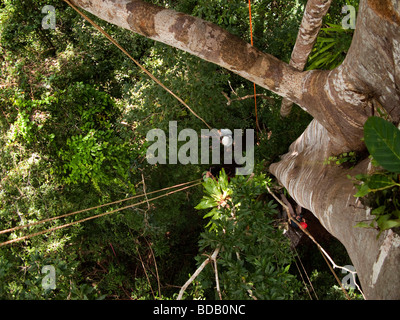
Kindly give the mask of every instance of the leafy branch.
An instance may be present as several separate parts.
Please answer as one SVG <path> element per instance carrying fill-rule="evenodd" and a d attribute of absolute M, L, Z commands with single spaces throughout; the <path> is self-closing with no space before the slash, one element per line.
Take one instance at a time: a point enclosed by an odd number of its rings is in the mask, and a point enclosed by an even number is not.
<path fill-rule="evenodd" d="M 364 139 L 368 150 L 373 160 L 373 165 L 382 167 L 383 171 L 378 171 L 372 174 L 361 174 L 354 177 L 358 192 L 353 196 L 363 198 L 365 204 L 372 207 L 371 214 L 375 216 L 372 222 L 360 221 L 356 227 L 375 228 L 379 230 L 378 236 L 385 230 L 400 227 L 400 203 L 399 199 L 400 189 L 400 130 L 390 122 L 378 117 L 370 117 L 366 122 L 364 128 Z"/>

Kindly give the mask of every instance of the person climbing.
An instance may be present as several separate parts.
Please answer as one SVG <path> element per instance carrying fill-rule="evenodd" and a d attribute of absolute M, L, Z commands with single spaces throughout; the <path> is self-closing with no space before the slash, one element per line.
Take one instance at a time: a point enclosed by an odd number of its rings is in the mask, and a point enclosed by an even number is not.
<path fill-rule="evenodd" d="M 294 222 L 293 219 L 294 219 L 300 224 L 300 228 L 305 229 L 308 227 L 306 221 L 301 212 L 301 206 L 297 205 L 296 210 L 296 212 L 294 212 L 292 205 L 287 199 L 284 194 L 281 194 L 281 198 L 282 200 L 285 204 L 288 207 L 291 218 L 290 221 L 290 225 L 294 228 L 298 229 L 299 227 L 299 225 Z"/>
<path fill-rule="evenodd" d="M 298 215 L 292 215 L 292 218 L 296 219 L 296 221 L 298 221 L 302 229 L 306 229 L 308 225 L 307 224 L 305 219 L 301 213 L 296 214 Z M 298 224 L 296 224 L 292 219 L 290 225 L 295 228 L 299 228 Z"/>

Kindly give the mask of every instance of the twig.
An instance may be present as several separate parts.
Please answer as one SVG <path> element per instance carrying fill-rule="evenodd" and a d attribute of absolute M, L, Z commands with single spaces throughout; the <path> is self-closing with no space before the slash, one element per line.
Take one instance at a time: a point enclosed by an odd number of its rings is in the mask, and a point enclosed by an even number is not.
<path fill-rule="evenodd" d="M 219 282 L 218 271 L 216 257 L 213 259 L 212 260 L 214 265 L 214 269 L 216 282 L 216 289 L 219 296 L 220 300 L 222 300 L 222 296 L 221 294 Z"/>
<path fill-rule="evenodd" d="M 206 259 L 194 273 L 184 285 L 182 286 L 177 298 L 177 300 L 181 300 L 183 295 L 187 288 L 196 278 L 210 261 L 214 261 L 218 255 L 220 250 L 220 249 L 219 245 L 214 251 L 210 257 Z"/>
<path fill-rule="evenodd" d="M 146 186 L 144 176 L 142 172 L 141 174 L 142 178 L 143 190 L 145 198 L 147 202 L 148 209 L 144 212 L 144 216 L 145 224 L 148 225 L 148 218 L 147 213 L 149 209 L 150 211 L 150 204 L 148 200 L 148 198 L 146 192 Z"/>
<path fill-rule="evenodd" d="M 139 256 L 139 258 L 140 260 L 144 271 L 148 282 L 154 299 L 155 299 L 154 291 L 153 291 L 151 283 L 149 278 L 143 261 L 139 251 L 138 248 L 139 243 L 138 242 L 136 238 L 135 241 L 135 242 L 137 246 L 136 245 L 136 250 Z"/>
<path fill-rule="evenodd" d="M 158 288 L 159 294 L 160 299 L 161 297 L 161 289 L 159 276 L 158 269 L 154 253 L 150 244 L 146 238 L 145 236 L 144 238 L 149 247 L 152 254 L 155 266 L 156 273 L 157 277 Z"/>
<path fill-rule="evenodd" d="M 227 103 L 228 107 L 233 101 L 238 101 L 253 98 L 256 96 L 270 101 L 270 102 L 274 101 L 273 98 L 270 97 L 263 94 L 247 95 L 245 96 L 232 99 L 230 98 L 229 97 L 225 92 L 221 92 L 225 97 L 228 101 Z"/>

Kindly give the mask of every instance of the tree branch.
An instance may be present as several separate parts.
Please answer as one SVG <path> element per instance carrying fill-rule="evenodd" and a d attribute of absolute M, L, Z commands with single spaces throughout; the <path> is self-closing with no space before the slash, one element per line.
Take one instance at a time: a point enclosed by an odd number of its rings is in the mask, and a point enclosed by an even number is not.
<path fill-rule="evenodd" d="M 332 0 L 308 0 L 293 51 L 292 52 L 291 59 L 289 64 L 299 71 L 303 71 L 306 65 L 311 52 L 317 39 L 323 20 L 323 18 L 327 13 L 330 7 Z M 292 108 L 293 103 L 287 99 L 283 99 L 281 107 L 281 116 L 284 117 L 288 116 Z"/>
<path fill-rule="evenodd" d="M 342 148 L 341 152 L 364 149 L 364 145 L 360 140 L 363 134 L 363 125 L 368 117 L 366 113 L 367 95 L 359 92 L 350 80 L 356 81 L 347 76 L 346 68 L 338 68 L 332 71 L 316 70 L 301 72 L 271 55 L 261 51 L 216 25 L 198 18 L 154 5 L 140 0 L 75 0 L 74 4 L 109 22 L 143 35 L 147 37 L 190 53 L 204 60 L 211 62 L 229 70 L 256 84 L 273 92 L 297 104 L 310 114 L 327 129 L 333 141 Z"/>
<path fill-rule="evenodd" d="M 177 300 L 181 300 L 185 291 L 186 291 L 187 287 L 192 283 L 205 267 L 209 262 L 214 261 L 215 261 L 217 256 L 218 256 L 220 249 L 220 247 L 217 247 L 209 258 L 206 259 L 194 273 L 189 279 L 182 287 L 178 295 Z M 216 284 L 219 286 L 219 283 Z M 217 275 L 216 278 L 217 280 Z"/>
<path fill-rule="evenodd" d="M 266 94 L 258 94 L 254 95 L 254 94 L 236 98 L 232 99 L 224 92 L 221 92 L 228 101 L 227 102 L 228 107 L 234 101 L 239 101 L 254 98 L 254 96 L 259 97 L 263 99 L 265 99 L 271 102 L 271 103 L 274 102 L 274 99 L 270 97 L 265 95 Z"/>
<path fill-rule="evenodd" d="M 262 52 L 245 41 L 214 24 L 186 14 L 167 9 L 139 0 L 73 0 L 74 4 L 104 20 L 149 38 L 190 53 L 204 60 L 211 62 L 236 73 L 252 82 L 277 94 L 300 103 L 302 80 L 306 75 L 271 55 Z"/>

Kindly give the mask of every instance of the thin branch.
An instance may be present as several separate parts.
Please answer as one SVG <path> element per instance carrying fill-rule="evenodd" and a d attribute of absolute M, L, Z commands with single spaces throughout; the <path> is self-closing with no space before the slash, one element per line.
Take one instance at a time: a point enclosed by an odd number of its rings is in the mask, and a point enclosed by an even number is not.
<path fill-rule="evenodd" d="M 301 24 L 299 30 L 294 48 L 293 49 L 289 64 L 297 70 L 303 71 L 317 39 L 324 17 L 327 13 L 330 7 L 332 0 L 309 0 L 307 3 Z M 282 101 L 281 110 L 280 112 L 282 117 L 287 117 L 290 113 L 293 103 L 289 100 L 284 98 Z"/>
<path fill-rule="evenodd" d="M 245 96 L 232 99 L 224 92 L 221 92 L 228 101 L 227 103 L 228 107 L 233 101 L 239 101 L 256 97 L 261 97 L 259 98 L 265 99 L 271 102 L 274 102 L 274 99 L 264 94 L 247 95 Z"/>
<path fill-rule="evenodd" d="M 216 256 L 212 261 L 214 266 L 214 270 L 216 283 L 216 289 L 219 296 L 219 299 L 222 300 L 222 297 L 220 287 L 218 273 L 217 263 Z"/>
<path fill-rule="evenodd" d="M 147 205 L 148 209 L 144 211 L 144 220 L 146 225 L 148 225 L 148 215 L 147 213 L 150 209 L 151 208 L 148 199 L 146 192 L 146 186 L 144 177 L 143 173 L 141 173 L 142 179 L 143 188 L 144 196 L 147 202 Z"/>
<path fill-rule="evenodd" d="M 149 278 L 143 261 L 139 251 L 138 248 L 139 243 L 136 238 L 135 241 L 135 242 L 137 246 L 136 245 L 136 250 L 138 254 L 140 260 L 144 271 L 152 293 L 154 300 L 155 298 L 155 297 L 153 289 Z"/>
<path fill-rule="evenodd" d="M 153 259 L 155 266 L 156 273 L 157 277 L 158 288 L 159 294 L 160 299 L 162 295 L 161 294 L 161 289 L 159 276 L 157 264 L 154 253 L 150 244 L 146 238 L 145 236 L 144 238 L 150 249 L 151 253 L 153 257 Z"/>
<path fill-rule="evenodd" d="M 210 261 L 214 261 L 219 253 L 220 249 L 219 245 L 214 251 L 210 257 L 206 259 L 194 273 L 184 285 L 182 286 L 177 298 L 177 300 L 181 300 L 183 295 L 187 288 L 196 278 Z"/>

